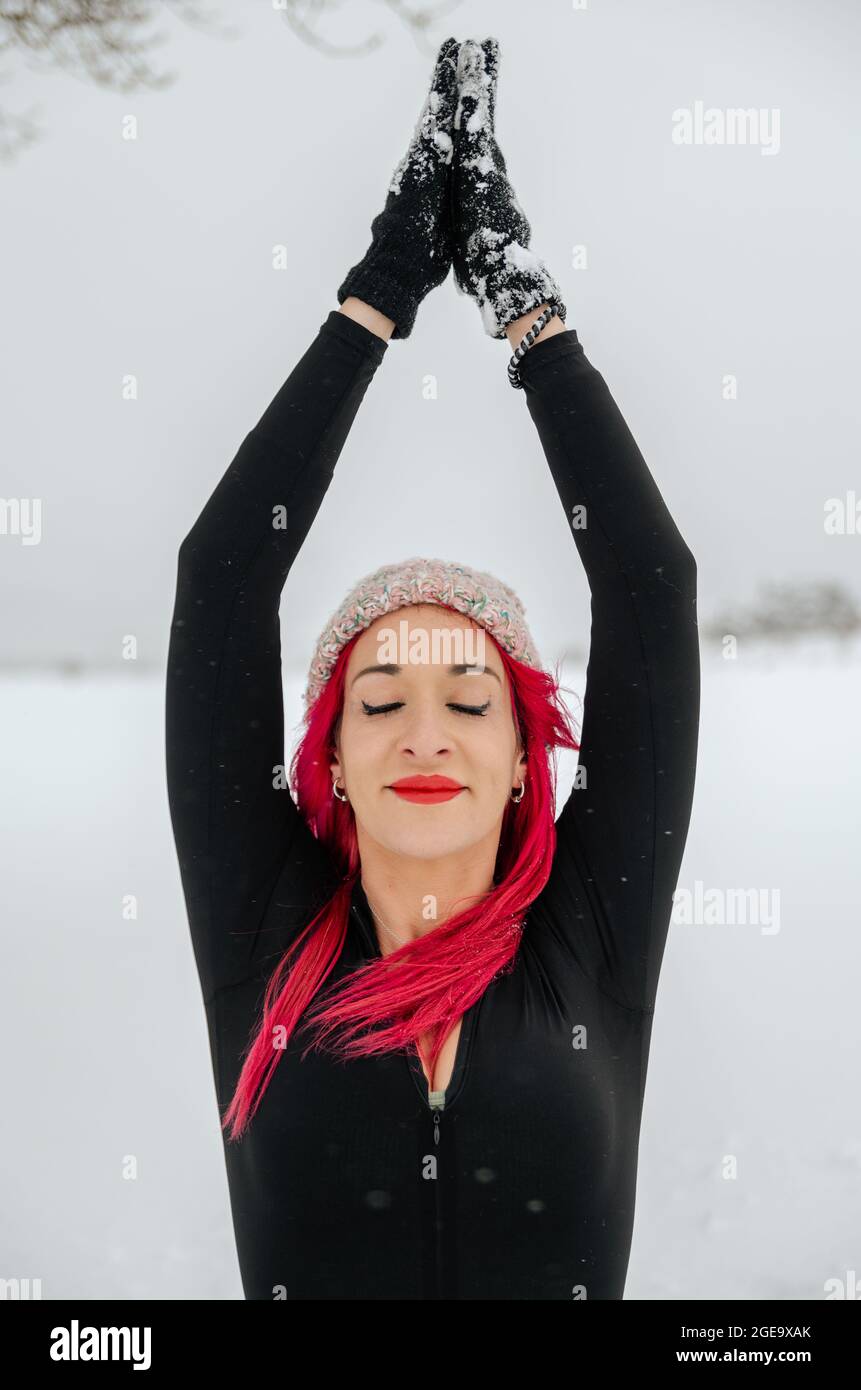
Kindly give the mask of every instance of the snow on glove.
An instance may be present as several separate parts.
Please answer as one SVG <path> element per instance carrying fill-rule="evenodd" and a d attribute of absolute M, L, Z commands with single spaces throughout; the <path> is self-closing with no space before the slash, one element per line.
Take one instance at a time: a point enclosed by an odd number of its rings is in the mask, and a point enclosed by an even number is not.
<path fill-rule="evenodd" d="M 444 282 L 451 266 L 452 244 L 450 213 L 450 169 L 453 152 L 453 120 L 456 97 L 458 41 L 449 37 L 440 46 L 433 71 L 430 88 L 407 150 L 393 172 L 384 207 L 371 223 L 372 241 L 363 259 L 352 267 L 336 294 L 340 305 L 349 295 L 358 297 L 396 322 L 392 338 L 408 338 L 413 328 L 418 306 L 429 291 Z"/>
<path fill-rule="evenodd" d="M 508 179 L 505 160 L 495 137 L 495 110 L 500 48 L 497 39 L 487 37 L 481 45 L 470 39 L 460 46 L 458 65 L 458 99 L 454 120 L 455 151 L 452 172 L 454 271 L 456 288 L 477 301 L 487 335 L 501 340 L 509 323 L 546 302 L 557 304 L 563 323 L 567 313 L 558 285 L 542 261 L 528 248 L 532 229 Z"/>

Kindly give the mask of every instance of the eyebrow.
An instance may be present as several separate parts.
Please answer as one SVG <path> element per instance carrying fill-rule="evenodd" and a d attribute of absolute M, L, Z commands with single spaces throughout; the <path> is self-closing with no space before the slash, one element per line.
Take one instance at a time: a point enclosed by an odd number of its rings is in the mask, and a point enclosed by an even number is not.
<path fill-rule="evenodd" d="M 394 675 L 399 674 L 404 668 L 400 665 L 392 663 L 375 665 L 364 668 L 354 676 L 351 682 L 351 688 L 361 676 L 371 673 L 382 673 Z M 470 664 L 454 664 L 447 668 L 448 674 L 460 675 L 479 670 L 494 677 L 501 685 L 502 683 L 497 673 L 489 666 L 480 667 L 475 663 Z"/>

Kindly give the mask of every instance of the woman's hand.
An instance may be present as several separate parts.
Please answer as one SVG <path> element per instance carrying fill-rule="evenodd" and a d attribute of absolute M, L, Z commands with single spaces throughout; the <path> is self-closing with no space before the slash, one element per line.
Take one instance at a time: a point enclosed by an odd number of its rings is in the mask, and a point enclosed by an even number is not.
<path fill-rule="evenodd" d="M 450 172 L 453 150 L 453 121 L 457 90 L 456 86 L 458 41 L 450 37 L 439 47 L 430 87 L 408 148 L 393 172 L 383 210 L 371 222 L 372 241 L 363 259 L 351 269 L 337 293 L 339 305 L 353 296 L 395 322 L 392 338 L 407 338 L 411 333 L 419 304 L 430 290 L 442 283 L 450 270 L 452 253 Z"/>
<path fill-rule="evenodd" d="M 559 316 L 564 323 L 567 312 L 558 285 L 542 261 L 528 248 L 532 229 L 508 179 L 505 160 L 495 137 L 495 110 L 500 48 L 496 39 L 487 37 L 481 45 L 471 39 L 460 45 L 458 68 L 459 97 L 454 118 L 455 149 L 452 175 L 454 252 L 453 257 L 456 288 L 476 299 L 487 335 L 502 339 L 511 323 L 547 303 L 559 304 Z"/>

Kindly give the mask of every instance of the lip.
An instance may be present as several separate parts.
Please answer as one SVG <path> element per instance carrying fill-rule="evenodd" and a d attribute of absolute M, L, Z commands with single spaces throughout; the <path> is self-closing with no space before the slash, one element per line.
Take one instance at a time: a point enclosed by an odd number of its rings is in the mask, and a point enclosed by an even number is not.
<path fill-rule="evenodd" d="M 390 789 L 403 799 L 422 804 L 434 804 L 452 799 L 465 789 L 463 785 L 445 776 L 436 775 L 432 776 L 415 776 L 401 779 L 390 785 Z"/>

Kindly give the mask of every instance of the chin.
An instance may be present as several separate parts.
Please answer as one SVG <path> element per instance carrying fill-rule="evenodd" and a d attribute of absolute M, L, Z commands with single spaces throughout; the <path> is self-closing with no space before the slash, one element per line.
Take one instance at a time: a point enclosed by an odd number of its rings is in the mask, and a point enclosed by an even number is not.
<path fill-rule="evenodd" d="M 469 847 L 473 840 L 447 835 L 429 836 L 425 834 L 392 835 L 390 831 L 381 842 L 390 851 L 412 859 L 437 860 L 460 852 Z"/>
<path fill-rule="evenodd" d="M 379 827 L 375 837 L 387 850 L 410 858 L 430 860 L 439 859 L 464 851 L 482 837 L 476 834 L 476 826 L 438 826 L 431 829 L 425 819 L 425 823 L 411 826 L 396 825 L 389 819 Z"/>

